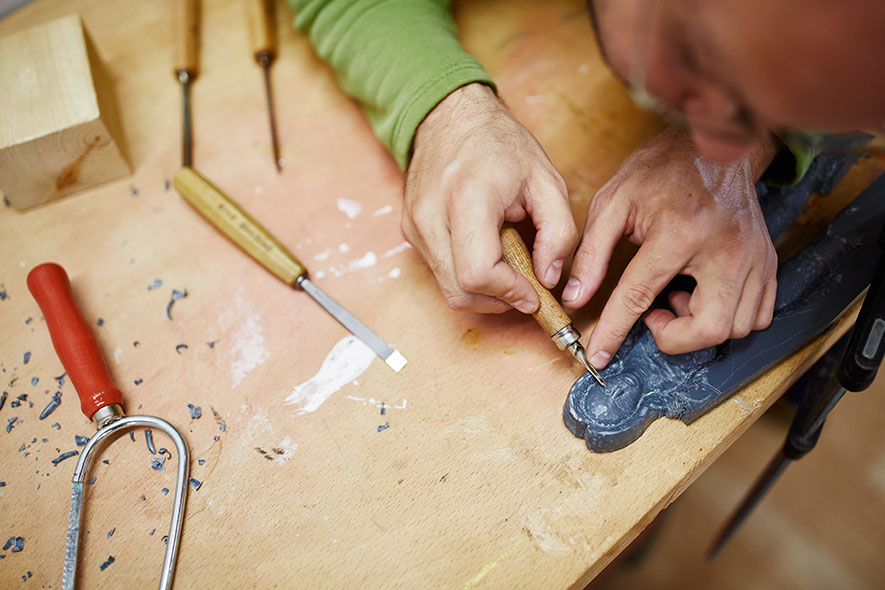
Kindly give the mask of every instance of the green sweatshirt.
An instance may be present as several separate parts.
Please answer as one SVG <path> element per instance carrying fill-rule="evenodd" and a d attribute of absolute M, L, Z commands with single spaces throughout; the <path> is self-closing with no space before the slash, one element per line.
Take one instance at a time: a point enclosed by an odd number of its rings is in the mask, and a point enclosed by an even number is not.
<path fill-rule="evenodd" d="M 481 82 L 494 87 L 493 81 L 476 59 L 464 52 L 458 41 L 448 0 L 287 0 L 295 12 L 295 26 L 310 37 L 319 56 L 333 66 L 345 91 L 359 99 L 378 137 L 391 150 L 402 169 L 407 166 L 414 134 L 428 112 L 452 91 L 471 82 Z"/>
<path fill-rule="evenodd" d="M 473 82 L 481 82 L 494 87 L 493 81 L 475 58 L 464 52 L 459 43 L 448 0 L 287 0 L 296 15 L 294 25 L 309 37 L 318 54 L 334 68 L 345 91 L 360 100 L 378 137 L 391 151 L 402 169 L 408 165 L 414 135 L 422 120 L 440 101 L 457 88 Z M 815 153 L 798 145 L 788 145 L 765 176 L 773 184 L 790 184 L 803 176 Z"/>

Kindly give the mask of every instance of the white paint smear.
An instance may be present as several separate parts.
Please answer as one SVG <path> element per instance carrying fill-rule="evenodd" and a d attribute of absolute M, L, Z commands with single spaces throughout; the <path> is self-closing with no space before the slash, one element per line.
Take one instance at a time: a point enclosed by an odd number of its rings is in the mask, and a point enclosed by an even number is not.
<path fill-rule="evenodd" d="M 401 274 L 401 270 L 399 267 L 395 267 L 388 273 L 388 277 L 391 278 L 398 278 Z"/>
<path fill-rule="evenodd" d="M 250 372 L 265 362 L 270 356 L 264 345 L 264 338 L 259 316 L 253 313 L 248 301 L 244 298 L 242 286 L 234 293 L 233 304 L 218 318 L 223 332 L 232 331 L 230 350 L 231 363 L 230 367 L 232 383 L 234 387 L 238 386 L 246 376 Z"/>
<path fill-rule="evenodd" d="M 325 250 L 325 251 L 318 254 L 314 256 L 314 260 L 321 261 L 328 259 L 331 253 L 331 250 Z"/>
<path fill-rule="evenodd" d="M 386 259 L 398 254 L 412 247 L 408 242 L 404 242 L 399 245 L 385 252 L 382 256 L 383 259 Z"/>
<path fill-rule="evenodd" d="M 348 265 L 348 270 L 351 271 L 361 269 L 369 268 L 377 264 L 378 259 L 375 253 L 369 250 L 365 255 L 358 259 L 350 262 Z"/>
<path fill-rule="evenodd" d="M 391 213 L 393 211 L 393 207 L 391 205 L 387 205 L 376 210 L 372 213 L 372 217 L 376 217 Z"/>
<path fill-rule="evenodd" d="M 117 347 L 114 352 L 114 360 L 116 364 L 120 364 L 121 360 L 122 353 L 122 349 L 119 347 Z"/>
<path fill-rule="evenodd" d="M 350 248 L 348 244 L 344 243 L 343 243 L 338 246 L 338 250 L 342 253 L 344 253 L 348 252 Z"/>
<path fill-rule="evenodd" d="M 354 335 L 348 335 L 337 342 L 325 358 L 319 371 L 309 380 L 295 387 L 285 401 L 285 405 L 294 405 L 296 414 L 300 415 L 317 410 L 330 396 L 360 376 L 370 365 L 375 357 L 374 352 Z"/>
<path fill-rule="evenodd" d="M 355 219 L 360 214 L 362 210 L 361 204 L 355 201 L 343 198 L 338 198 L 336 201 L 337 208 L 351 219 Z"/>

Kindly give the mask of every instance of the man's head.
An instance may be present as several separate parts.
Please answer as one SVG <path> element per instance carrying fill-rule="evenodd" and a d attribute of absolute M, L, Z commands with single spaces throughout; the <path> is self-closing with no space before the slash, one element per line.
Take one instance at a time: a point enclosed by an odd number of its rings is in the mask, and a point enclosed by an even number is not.
<path fill-rule="evenodd" d="M 868 0 L 589 0 L 601 49 L 614 71 L 627 83 L 681 114 L 689 125 L 697 145 L 708 159 L 723 161 L 740 157 L 746 149 L 748 132 L 786 129 L 842 132 L 883 127 L 885 115 L 885 1 Z"/>

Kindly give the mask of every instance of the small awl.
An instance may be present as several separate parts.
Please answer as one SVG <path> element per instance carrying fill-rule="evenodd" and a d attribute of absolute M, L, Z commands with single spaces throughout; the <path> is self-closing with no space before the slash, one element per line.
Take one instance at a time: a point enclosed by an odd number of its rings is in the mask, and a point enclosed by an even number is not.
<path fill-rule="evenodd" d="M 588 370 L 601 386 L 608 385 L 597 370 L 587 359 L 585 350 L 579 341 L 581 335 L 554 297 L 538 280 L 534 273 L 532 259 L 527 247 L 516 229 L 509 223 L 505 223 L 501 230 L 502 249 L 503 259 L 530 282 L 539 296 L 540 304 L 538 311 L 532 316 L 551 338 L 560 350 L 568 350 Z"/>
<path fill-rule="evenodd" d="M 251 44 L 254 58 L 263 71 L 264 84 L 270 127 L 272 152 L 275 166 L 278 173 L 282 171 L 278 136 L 272 90 L 271 87 L 270 68 L 277 55 L 277 49 L 275 9 L 275 0 L 246 0 Z"/>
<path fill-rule="evenodd" d="M 268 270 L 289 286 L 302 289 L 306 292 L 347 329 L 380 357 L 397 373 L 408 363 L 404 356 L 385 342 L 360 321 L 309 280 L 306 267 L 281 243 L 267 230 L 222 191 L 194 170 L 185 166 L 177 172 L 174 178 L 174 185 L 181 196 L 213 225 Z"/>
<path fill-rule="evenodd" d="M 124 416 L 122 394 L 113 381 L 94 335 L 77 307 L 68 277 L 63 268 L 56 263 L 44 263 L 32 269 L 27 278 L 28 287 L 43 313 L 55 349 L 79 397 L 83 413 L 96 424 L 97 431 L 88 440 L 81 452 L 74 472 L 62 583 L 63 590 L 71 590 L 75 587 L 77 560 L 85 482 L 90 459 L 103 441 L 114 434 L 130 428 L 143 427 L 153 428 L 165 433 L 172 439 L 177 451 L 176 489 L 173 498 L 173 509 L 159 585 L 164 590 L 171 588 L 180 539 L 188 488 L 190 462 L 188 448 L 183 438 L 171 424 L 155 416 Z"/>

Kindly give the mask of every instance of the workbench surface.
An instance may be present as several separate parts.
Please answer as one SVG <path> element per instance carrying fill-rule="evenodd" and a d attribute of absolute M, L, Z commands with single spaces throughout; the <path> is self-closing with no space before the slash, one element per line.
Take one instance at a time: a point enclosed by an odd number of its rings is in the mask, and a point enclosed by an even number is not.
<path fill-rule="evenodd" d="M 515 312 L 492 317 L 449 311 L 430 273 L 399 233 L 401 175 L 353 101 L 345 96 L 279 4 L 280 56 L 272 70 L 285 171 L 277 176 L 272 164 L 261 75 L 249 52 L 243 4 L 235 0 L 204 1 L 201 70 L 194 86 L 195 167 L 243 205 L 311 268 L 314 281 L 408 357 L 401 374 L 362 353 L 338 324 L 305 294 L 290 290 L 222 237 L 180 199 L 169 184 L 180 163 L 180 89 L 173 76 L 169 2 L 40 1 L 0 21 L 0 35 L 74 11 L 81 13 L 113 78 L 134 176 L 22 213 L 0 207 L 0 319 L 0 387 L 10 395 L 3 410 L 0 451 L 0 542 L 11 536 L 25 539 L 22 552 L 0 551 L 0 586 L 9 588 L 32 573 L 31 587 L 59 587 L 74 461 L 50 462 L 93 431 L 68 380 L 55 380 L 62 372 L 40 312 L 24 285 L 28 270 L 46 260 L 64 265 L 132 414 L 160 415 L 181 430 L 189 443 L 197 488 L 190 491 L 176 581 L 179 587 L 582 588 L 774 401 L 800 369 L 847 328 L 848 319 L 691 426 L 660 419 L 634 444 L 614 454 L 592 454 L 562 424 L 562 404 L 581 368 L 553 345 L 532 320 Z M 458 2 L 456 13 L 465 45 L 486 65 L 511 109 L 538 137 L 569 184 L 578 223 L 583 224 L 587 201 L 635 147 L 660 129 L 660 122 L 638 111 L 598 58 L 581 0 L 541 2 Z M 79 569 L 84 588 L 153 587 L 158 579 L 172 499 L 174 461 L 154 471 L 143 431 L 113 441 L 94 461 L 86 497 Z M 629 252 L 626 247 L 617 258 L 601 295 L 574 319 L 587 335 Z M 871 178 L 857 168 L 820 210 L 850 199 Z M 63 403 L 43 421 L 37 417 L 58 389 Z M 188 292 L 166 317 L 172 289 Z M 191 419 L 188 403 L 203 409 L 201 418 Z M 171 446 L 162 434 L 154 433 L 156 447 Z"/>

